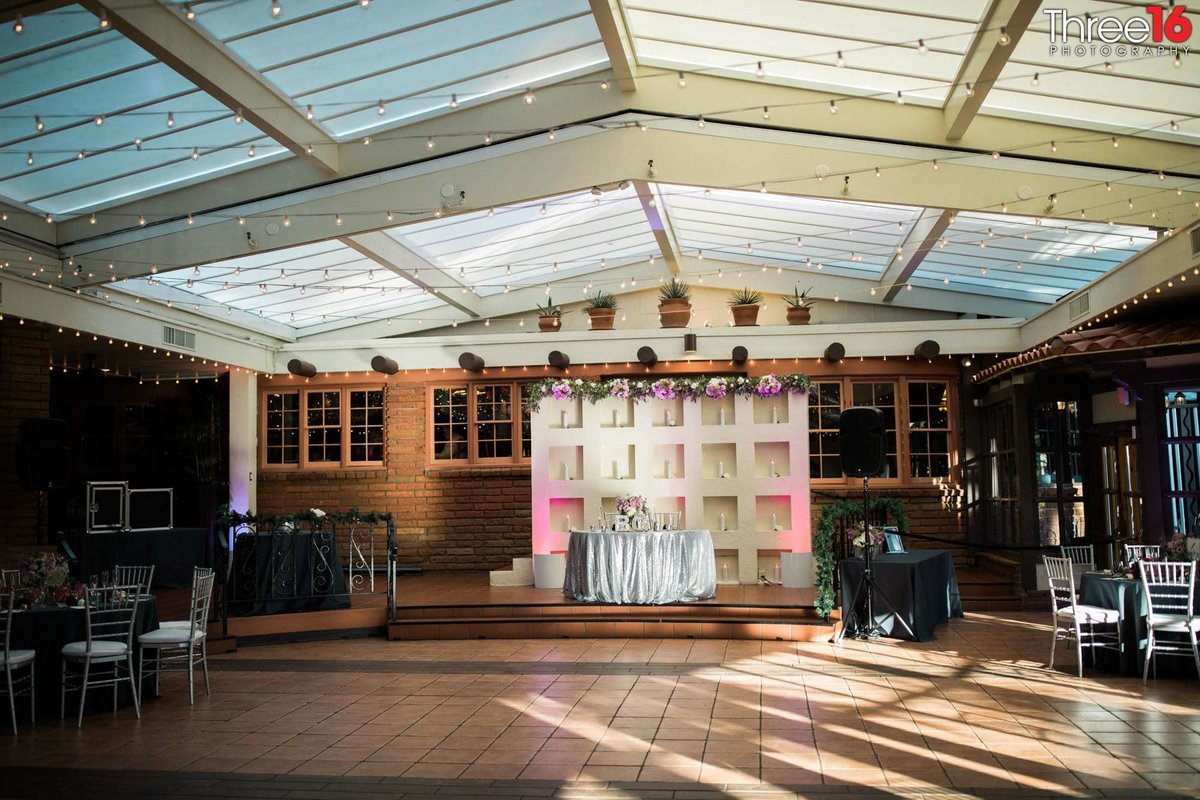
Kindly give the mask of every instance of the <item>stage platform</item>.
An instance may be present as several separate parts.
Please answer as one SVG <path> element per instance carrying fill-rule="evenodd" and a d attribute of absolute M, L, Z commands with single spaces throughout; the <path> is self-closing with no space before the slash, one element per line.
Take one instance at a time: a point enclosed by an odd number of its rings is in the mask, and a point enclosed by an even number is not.
<path fill-rule="evenodd" d="M 429 572 L 398 577 L 396 622 L 388 622 L 385 593 L 354 593 L 351 609 L 230 618 L 227 633 L 242 643 L 381 633 L 400 640 L 520 638 L 705 638 L 809 641 L 832 637 L 835 626 L 815 615 L 812 589 L 787 589 L 780 586 L 719 584 L 716 598 L 701 602 L 650 606 L 585 603 L 566 598 L 559 589 L 490 586 L 487 572 Z"/>

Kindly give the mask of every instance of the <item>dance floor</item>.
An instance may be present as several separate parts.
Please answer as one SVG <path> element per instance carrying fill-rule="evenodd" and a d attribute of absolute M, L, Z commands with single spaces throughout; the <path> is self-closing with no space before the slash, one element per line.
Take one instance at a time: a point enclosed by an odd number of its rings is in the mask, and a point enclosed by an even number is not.
<path fill-rule="evenodd" d="M 23 723 L 18 737 L 0 731 L 0 797 L 248 797 L 337 798 L 553 796 L 580 798 L 885 797 L 1197 797 L 1200 789 L 1200 682 L 1193 677 L 1155 680 L 1144 690 L 1139 680 L 1086 669 L 1084 678 L 1045 668 L 1050 636 L 1048 611 L 972 614 L 939 628 L 936 642 L 895 641 L 797 642 L 668 639 L 391 641 L 378 637 L 255 646 L 211 658 L 213 693 L 189 706 L 181 676 L 168 676 L 161 697 L 147 702 L 140 722 L 131 708 L 88 716 L 81 731 L 70 722 Z"/>

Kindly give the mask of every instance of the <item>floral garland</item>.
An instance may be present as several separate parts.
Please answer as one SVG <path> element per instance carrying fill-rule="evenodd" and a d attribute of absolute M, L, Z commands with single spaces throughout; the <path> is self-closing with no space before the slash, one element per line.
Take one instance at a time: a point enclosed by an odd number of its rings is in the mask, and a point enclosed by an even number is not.
<path fill-rule="evenodd" d="M 580 397 L 593 403 L 606 398 L 645 400 L 653 398 L 667 400 L 679 397 L 693 401 L 703 398 L 719 400 L 728 394 L 751 396 L 770 397 L 784 392 L 806 393 L 812 384 L 808 377 L 800 372 L 777 376 L 771 373 L 758 378 L 714 376 L 666 377 L 651 381 L 625 378 L 594 380 L 563 378 L 548 378 L 530 385 L 527 406 L 532 413 L 538 410 L 543 399 L 550 398 L 559 400 Z"/>
<path fill-rule="evenodd" d="M 857 530 L 852 526 L 848 526 L 852 532 L 861 533 L 861 522 L 863 514 L 863 504 L 847 500 L 838 500 L 823 507 L 816 530 L 812 535 L 811 548 L 815 563 L 815 609 L 820 616 L 828 619 L 835 606 L 834 577 L 837 566 L 837 557 L 834 549 L 836 526 L 844 520 L 851 520 L 858 524 Z M 881 512 L 895 520 L 896 527 L 901 534 L 908 532 L 909 520 L 899 499 L 888 497 L 877 497 L 870 500 L 870 511 L 876 514 Z"/>

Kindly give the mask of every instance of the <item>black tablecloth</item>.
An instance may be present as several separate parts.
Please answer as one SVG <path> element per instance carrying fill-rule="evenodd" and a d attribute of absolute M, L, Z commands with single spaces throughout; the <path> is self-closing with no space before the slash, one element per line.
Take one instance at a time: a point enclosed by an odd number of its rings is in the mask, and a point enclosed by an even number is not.
<path fill-rule="evenodd" d="M 193 568 L 197 566 L 212 567 L 208 530 L 203 528 L 175 528 L 149 531 L 122 531 L 85 534 L 82 541 L 80 578 L 86 581 L 90 575 L 97 575 L 104 570 L 110 570 L 116 565 L 155 565 L 154 582 L 155 586 L 191 588 Z"/>
<path fill-rule="evenodd" d="M 39 716 L 58 716 L 60 707 L 61 671 L 61 650 L 64 645 L 87 639 L 86 618 L 84 608 L 37 608 L 13 613 L 11 649 L 33 649 L 36 653 L 36 691 Z M 158 629 L 159 625 L 156 600 L 151 594 L 139 602 L 134 627 L 134 648 L 133 661 L 136 669 L 138 657 L 137 637 L 143 633 Z M 106 687 L 89 689 L 87 707 L 88 712 L 112 710 L 112 690 Z M 78 693 L 69 693 L 67 697 L 67 716 L 78 712 Z M 152 678 L 142 683 L 141 699 L 154 696 L 154 682 Z M 126 687 L 119 692 L 119 705 L 131 705 L 133 700 Z M 18 717 L 22 718 L 22 700 L 18 698 Z"/>
<path fill-rule="evenodd" d="M 952 617 L 963 617 L 963 611 L 952 557 L 947 550 L 922 550 L 903 553 L 883 554 L 872 559 L 873 577 L 879 590 L 895 608 L 896 613 L 908 623 L 920 642 L 934 639 L 934 628 Z M 841 583 L 843 620 L 847 619 L 864 571 L 864 563 L 861 557 L 842 559 L 839 566 Z M 885 635 L 897 638 L 908 638 L 906 633 L 877 592 L 873 599 L 874 622 Z M 860 608 L 865 596 L 865 590 L 860 600 Z"/>
<path fill-rule="evenodd" d="M 229 606 L 230 613 L 236 615 L 256 615 L 289 612 L 349 608 L 351 604 L 341 561 L 333 534 L 320 532 L 282 532 L 239 535 L 235 542 Z"/>
<path fill-rule="evenodd" d="M 1147 641 L 1146 616 L 1149 609 L 1141 579 L 1118 577 L 1096 572 L 1087 572 L 1081 576 L 1079 584 L 1080 603 L 1119 611 L 1123 648 L 1119 658 L 1115 651 L 1104 648 L 1093 648 L 1097 666 L 1127 675 L 1142 675 Z M 1156 657 L 1155 674 L 1195 674 L 1191 658 Z M 1195 600 L 1196 610 L 1200 612 L 1200 596 Z"/>

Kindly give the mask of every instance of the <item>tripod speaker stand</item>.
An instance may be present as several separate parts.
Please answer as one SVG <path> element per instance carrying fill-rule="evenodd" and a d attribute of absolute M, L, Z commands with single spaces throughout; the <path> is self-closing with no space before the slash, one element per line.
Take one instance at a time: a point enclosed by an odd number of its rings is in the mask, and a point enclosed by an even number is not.
<path fill-rule="evenodd" d="M 872 566 L 874 545 L 870 542 L 869 478 L 883 473 L 886 465 L 884 447 L 885 441 L 884 415 L 880 409 L 873 407 L 852 407 L 843 411 L 839 422 L 839 444 L 842 469 L 847 476 L 863 478 L 863 552 L 864 568 L 849 608 L 844 614 L 842 626 L 834 642 L 839 644 L 848 634 L 857 639 L 877 638 L 883 632 L 875 617 L 874 610 L 875 598 L 882 602 L 913 639 L 917 638 L 906 620 L 896 613 L 895 606 L 875 582 Z"/>

